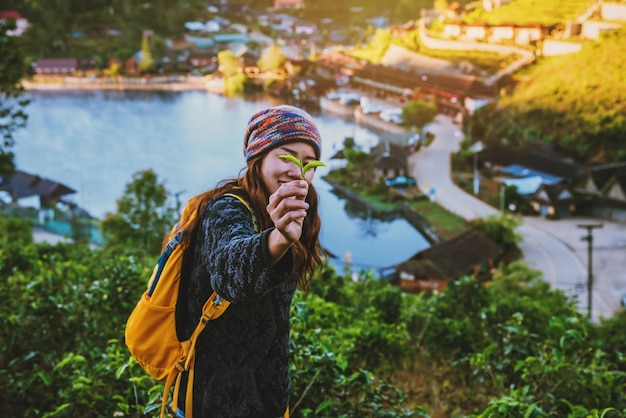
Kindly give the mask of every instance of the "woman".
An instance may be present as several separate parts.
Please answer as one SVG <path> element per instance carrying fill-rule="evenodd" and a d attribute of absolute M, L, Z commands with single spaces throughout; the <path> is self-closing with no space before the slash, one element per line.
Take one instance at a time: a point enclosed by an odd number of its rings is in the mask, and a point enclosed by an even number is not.
<path fill-rule="evenodd" d="M 244 154 L 248 166 L 240 178 L 222 181 L 215 189 L 205 192 L 189 202 L 197 220 L 194 226 L 192 219 L 182 219 L 177 230 L 192 231 L 188 236 L 191 247 L 186 251 L 177 314 L 177 329 L 180 339 L 189 337 L 200 317 L 203 304 L 214 290 L 231 304 L 222 316 L 208 325 L 197 340 L 193 396 L 193 418 L 264 417 L 282 417 L 289 405 L 289 316 L 292 299 L 297 286 L 306 289 L 314 273 L 322 265 L 321 250 L 318 238 L 321 224 L 318 212 L 318 196 L 312 184 L 314 170 L 309 170 L 303 181 L 298 165 L 278 157 L 283 154 L 292 155 L 305 163 L 321 158 L 321 138 L 310 114 L 293 106 L 281 105 L 257 112 L 249 121 L 244 138 Z M 261 231 L 256 233 L 253 214 L 235 197 L 223 195 L 230 192 L 240 193 L 251 206 Z M 179 405 L 184 405 L 184 399 L 179 399 Z M 178 416 L 185 416 L 179 409 Z"/>

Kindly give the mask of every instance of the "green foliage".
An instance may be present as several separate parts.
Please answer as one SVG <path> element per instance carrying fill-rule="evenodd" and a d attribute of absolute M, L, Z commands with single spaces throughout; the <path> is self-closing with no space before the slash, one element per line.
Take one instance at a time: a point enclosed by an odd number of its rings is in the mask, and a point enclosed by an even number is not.
<path fill-rule="evenodd" d="M 374 36 L 367 46 L 363 48 L 357 48 L 349 51 L 350 55 L 356 58 L 364 59 L 375 64 L 378 64 L 386 52 L 392 41 L 392 34 L 390 29 L 376 29 Z"/>
<path fill-rule="evenodd" d="M 217 53 L 219 69 L 224 77 L 227 78 L 235 75 L 240 72 L 241 65 L 239 61 L 232 51 L 228 50 L 224 50 Z"/>
<path fill-rule="evenodd" d="M 621 139 L 626 131 L 626 76 L 618 69 L 626 66 L 626 58 L 622 51 L 626 36 L 626 29 L 622 29 L 606 35 L 599 41 L 585 44 L 581 52 L 561 57 L 542 58 L 522 76 L 512 94 L 500 98 L 498 106 L 479 109 L 473 119 L 473 136 L 486 142 L 506 143 L 513 146 L 523 146 L 529 142 L 538 141 L 549 143 L 568 152 L 579 160 L 626 161 L 626 153 Z M 569 71 L 562 70 L 569 67 Z"/>
<path fill-rule="evenodd" d="M 370 154 L 357 148 L 347 148 L 342 151 L 347 162 L 347 171 L 356 175 L 360 184 L 370 185 L 374 181 L 373 174 L 374 165 L 372 157 Z"/>
<path fill-rule="evenodd" d="M 422 100 L 413 100 L 402 107 L 402 118 L 404 126 L 414 127 L 419 131 L 421 131 L 425 125 L 429 124 L 434 120 L 438 113 L 436 105 L 433 103 Z"/>
<path fill-rule="evenodd" d="M 574 21 L 585 12 L 594 4 L 594 0 L 569 0 L 565 2 L 558 0 L 548 0 L 539 2 L 535 0 L 516 0 L 504 4 L 500 7 L 497 7 L 488 12 L 481 8 L 477 8 L 464 19 L 469 22 L 483 22 L 489 24 L 496 25 L 510 22 L 513 15 L 517 24 L 521 25 L 528 24 L 542 24 L 548 26 L 556 24 L 562 24 L 565 22 Z"/>
<path fill-rule="evenodd" d="M 345 137 L 343 143 L 344 149 L 351 149 L 355 148 L 356 143 L 354 137 Z"/>
<path fill-rule="evenodd" d="M 521 241 L 521 236 L 515 231 L 517 227 L 521 225 L 521 221 L 518 219 L 510 216 L 500 215 L 495 215 L 485 218 L 480 218 L 470 222 L 470 225 L 476 228 L 482 232 L 507 252 L 513 252 L 517 250 L 517 243 Z"/>
<path fill-rule="evenodd" d="M 21 219 L 6 217 L 4 214 L 0 213 L 0 248 L 6 248 L 13 245 L 18 246 L 25 246 L 33 242 L 33 233 L 32 226 L 26 221 Z"/>
<path fill-rule="evenodd" d="M 287 161 L 291 162 L 296 165 L 299 169 L 301 174 L 301 179 L 305 181 L 305 176 L 307 172 L 311 169 L 315 169 L 317 167 L 326 166 L 323 162 L 315 160 L 304 164 L 301 158 L 301 155 L 299 159 L 291 155 L 287 154 L 277 156 L 280 158 Z"/>
<path fill-rule="evenodd" d="M 275 45 L 271 45 L 264 49 L 259 59 L 257 64 L 260 70 L 263 72 L 280 69 L 283 66 L 287 59 L 286 55 L 281 50 L 280 46 Z"/>
<path fill-rule="evenodd" d="M 156 174 L 151 169 L 135 173 L 131 182 L 126 186 L 124 194 L 117 202 L 117 213 L 107 213 L 101 225 L 103 234 L 111 245 L 120 245 L 145 251 L 145 253 L 154 255 L 159 253 L 164 236 L 176 221 L 175 209 L 168 199 L 168 194 L 164 185 L 159 183 Z"/>
<path fill-rule="evenodd" d="M 224 93 L 231 96 L 234 95 L 239 95 L 243 93 L 245 89 L 247 78 L 245 74 L 241 73 L 237 73 L 227 77 L 226 76 L 224 82 L 225 84 L 224 89 Z"/>
<path fill-rule="evenodd" d="M 458 416 L 547 416 L 624 416 L 626 376 L 624 314 L 595 325 L 577 311 L 575 303 L 543 281 L 522 262 L 499 269 L 488 287 L 468 278 L 452 282 L 444 293 L 412 295 L 367 274 L 358 283 L 328 267 L 312 281 L 309 293 L 296 293 L 291 314 L 292 387 L 291 408 L 293 417 L 335 416 L 408 417 Z M 122 343 L 124 323 L 144 288 L 154 260 L 137 257 L 132 249 L 121 247 L 96 250 L 64 244 L 54 246 L 30 243 L 26 224 L 2 221 L 0 240 L 2 275 L 0 317 L 0 398 L 5 416 L 35 417 L 106 416 L 150 416 L 159 408 L 162 387 L 141 370 Z M 410 392 L 399 389 L 417 378 L 423 383 Z M 449 394 L 445 403 L 436 402 L 437 393 Z"/>
<path fill-rule="evenodd" d="M 29 101 L 22 98 L 24 90 L 21 81 L 26 69 L 23 52 L 16 37 L 7 35 L 7 31 L 15 29 L 15 20 L 0 21 L 0 63 L 0 176 L 12 173 L 15 169 L 14 155 L 11 150 L 14 144 L 13 134 L 15 130 L 26 125 L 28 115 L 23 111 Z"/>
<path fill-rule="evenodd" d="M 0 399 L 6 416 L 34 417 L 39 416 L 113 416 L 122 397 L 128 405 L 136 405 L 131 384 L 116 379 L 115 372 L 119 365 L 129 359 L 121 342 L 108 342 L 112 338 L 120 338 L 126 318 L 144 287 L 150 272 L 146 264 L 115 251 L 92 251 L 87 248 L 64 244 L 54 246 L 26 244 L 4 262 L 16 266 L 19 261 L 28 261 L 4 275 L 5 279 L 0 287 L 0 296 L 4 301 L 0 309 L 0 339 L 4 342 L 0 352 Z"/>
<path fill-rule="evenodd" d="M 329 283 L 318 284 L 307 294 L 298 293 L 294 303 L 292 321 L 292 380 L 296 383 L 293 392 L 297 398 L 292 405 L 292 412 L 308 416 L 336 416 L 409 417 L 428 416 L 420 407 L 411 411 L 405 408 L 406 396 L 387 382 L 376 377 L 368 368 L 393 368 L 395 361 L 402 358 L 409 337 L 401 324 L 387 324 L 379 319 L 386 314 L 379 300 L 378 306 L 372 306 L 366 291 L 377 288 L 382 299 L 389 300 L 385 295 L 390 286 L 382 282 L 375 284 L 369 278 L 362 288 L 351 288 L 349 278 L 329 277 L 334 274 L 327 269 L 319 280 L 332 278 Z M 314 293 L 320 291 L 333 297 L 341 303 L 327 301 Z M 344 288 L 338 295 L 330 286 Z M 328 327 L 332 323 L 344 325 Z"/>
<path fill-rule="evenodd" d="M 90 227 L 89 218 L 81 215 L 75 212 L 71 214 L 70 220 L 71 234 L 72 241 L 77 244 L 88 244 L 90 240 Z"/>

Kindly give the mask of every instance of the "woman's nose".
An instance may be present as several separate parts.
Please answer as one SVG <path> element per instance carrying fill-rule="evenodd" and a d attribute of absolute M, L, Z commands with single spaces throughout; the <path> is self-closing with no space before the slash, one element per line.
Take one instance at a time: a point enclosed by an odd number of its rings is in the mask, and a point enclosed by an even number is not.
<path fill-rule="evenodd" d="M 294 178 L 292 179 L 297 179 L 301 178 L 301 173 L 299 167 L 296 166 L 296 164 L 289 164 L 289 168 L 287 173 L 289 177 Z"/>

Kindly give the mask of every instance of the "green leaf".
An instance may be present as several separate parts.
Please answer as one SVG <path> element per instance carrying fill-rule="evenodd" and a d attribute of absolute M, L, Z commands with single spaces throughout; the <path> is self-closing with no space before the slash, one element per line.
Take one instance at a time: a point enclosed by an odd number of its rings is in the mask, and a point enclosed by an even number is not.
<path fill-rule="evenodd" d="M 326 409 L 332 405 L 332 403 L 330 400 L 326 400 L 318 405 L 315 411 L 316 414 Z"/>
<path fill-rule="evenodd" d="M 126 363 L 122 365 L 117 369 L 115 374 L 117 379 L 121 379 L 120 378 L 123 373 L 127 368 L 128 367 L 128 363 Z"/>
<path fill-rule="evenodd" d="M 284 160 L 286 160 L 292 162 L 302 169 L 302 165 L 300 161 L 293 156 L 292 155 L 282 154 L 284 155 L 279 155 L 278 157 Z"/>
<path fill-rule="evenodd" d="M 301 159 L 302 158 L 298 159 L 291 155 L 283 154 L 278 156 L 280 158 L 284 160 L 292 162 L 298 166 L 300 170 L 302 179 L 305 180 L 305 175 L 308 170 L 312 168 L 326 165 L 323 162 L 315 160 L 310 162 L 305 165 L 304 166 Z"/>
<path fill-rule="evenodd" d="M 306 164 L 302 170 L 304 176 L 309 169 L 310 169 L 315 167 L 326 166 L 323 162 L 319 161 L 315 160 L 317 161 L 312 161 Z"/>

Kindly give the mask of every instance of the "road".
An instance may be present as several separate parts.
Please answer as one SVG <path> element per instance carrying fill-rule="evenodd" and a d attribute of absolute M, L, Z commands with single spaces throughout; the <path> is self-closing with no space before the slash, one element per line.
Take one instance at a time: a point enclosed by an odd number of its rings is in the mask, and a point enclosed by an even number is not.
<path fill-rule="evenodd" d="M 587 232 L 572 227 L 572 222 L 585 223 L 585 220 L 571 220 L 565 223 L 534 218 L 523 218 L 523 222 L 517 231 L 523 238 L 519 246 L 530 267 L 540 271 L 553 288 L 562 290 L 569 295 L 576 295 L 580 311 L 586 313 L 588 309 L 587 284 L 587 266 L 579 248 L 565 244 L 574 239 L 579 239 Z M 434 197 L 438 204 L 455 214 L 467 220 L 496 215 L 499 211 L 467 193 L 455 185 L 450 176 L 450 154 L 459 150 L 463 135 L 458 125 L 454 124 L 451 118 L 439 114 L 434 122 L 425 128 L 436 136 L 434 142 L 410 157 L 411 171 L 423 193 L 427 194 L 434 188 Z M 592 320 L 598 321 L 600 316 L 609 317 L 619 308 L 619 303 L 615 304 L 615 298 L 619 291 L 620 283 L 614 286 L 594 286 L 592 302 Z M 612 231 L 620 226 L 612 224 Z M 569 231 L 566 237 L 562 235 L 565 230 Z M 617 242 L 617 252 L 621 244 Z"/>

